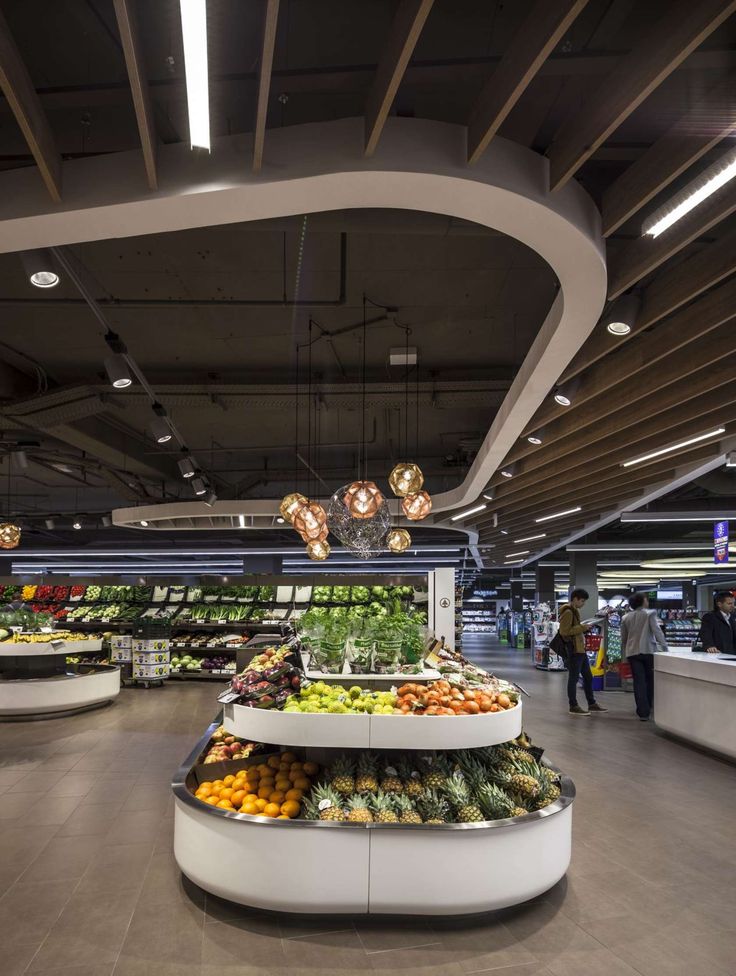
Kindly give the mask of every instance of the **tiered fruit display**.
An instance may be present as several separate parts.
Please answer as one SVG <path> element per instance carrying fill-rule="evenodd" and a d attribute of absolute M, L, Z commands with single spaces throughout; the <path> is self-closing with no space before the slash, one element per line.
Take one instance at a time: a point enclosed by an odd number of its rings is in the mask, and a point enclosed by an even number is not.
<path fill-rule="evenodd" d="M 231 690 L 239 695 L 239 703 L 247 707 L 262 708 L 281 708 L 288 702 L 292 692 L 301 688 L 302 673 L 291 662 L 292 648 L 286 645 L 279 648 L 269 648 L 252 659 L 245 671 L 231 679 Z"/>
<path fill-rule="evenodd" d="M 203 761 L 206 764 L 235 759 L 246 759 L 255 752 L 262 750 L 263 746 L 257 743 L 247 742 L 228 733 L 225 727 L 221 725 L 213 733 L 208 750 Z"/>
<path fill-rule="evenodd" d="M 407 683 L 398 689 L 397 709 L 403 714 L 424 715 L 470 715 L 508 710 L 515 707 L 518 702 L 518 692 L 509 686 L 506 690 L 499 690 L 491 684 L 472 689 L 453 686 L 449 681 L 439 680 L 426 685 Z"/>
<path fill-rule="evenodd" d="M 328 685 L 321 680 L 300 689 L 299 694 L 292 694 L 285 701 L 283 711 L 289 712 L 348 714 L 394 714 L 397 699 L 395 693 L 364 690 L 358 684 L 348 688 L 337 685 Z"/>
<path fill-rule="evenodd" d="M 293 752 L 283 752 L 270 755 L 265 762 L 241 769 L 220 779 L 202 782 L 194 793 L 195 797 L 204 803 L 224 810 L 273 819 L 295 819 L 301 814 L 303 798 L 309 793 L 320 769 L 317 763 L 307 761 L 301 762 Z"/>

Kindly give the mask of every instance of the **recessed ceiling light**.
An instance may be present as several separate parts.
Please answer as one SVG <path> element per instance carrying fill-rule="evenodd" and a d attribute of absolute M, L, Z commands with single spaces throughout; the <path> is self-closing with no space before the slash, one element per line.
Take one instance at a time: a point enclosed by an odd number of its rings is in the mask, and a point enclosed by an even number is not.
<path fill-rule="evenodd" d="M 279 524 L 283 524 L 285 523 L 285 519 L 283 517 L 279 516 L 276 518 L 276 522 Z"/>
<path fill-rule="evenodd" d="M 571 405 L 571 399 L 567 396 L 559 391 L 554 393 L 554 399 L 556 403 L 562 406 L 566 407 Z"/>
<path fill-rule="evenodd" d="M 527 438 L 528 442 L 536 446 L 543 444 L 541 438 L 536 435 L 529 435 Z"/>
<path fill-rule="evenodd" d="M 80 530 L 82 527 L 81 521 L 77 520 L 76 519 L 73 523 L 72 527 L 76 530 Z"/>
<path fill-rule="evenodd" d="M 581 505 L 573 508 L 555 513 L 535 519 L 536 523 L 546 522 L 546 521 L 559 518 L 576 513 L 581 511 Z"/>
<path fill-rule="evenodd" d="M 726 432 L 723 426 L 705 433 L 694 437 L 665 447 L 622 463 L 622 467 L 626 468 L 662 456 L 666 454 L 686 447 L 720 435 Z"/>
<path fill-rule="evenodd" d="M 462 512 L 452 516 L 450 520 L 454 522 L 465 518 L 482 511 L 487 508 L 487 504 L 480 504 Z"/>
<path fill-rule="evenodd" d="M 512 478 L 513 476 L 512 472 L 508 470 L 505 469 L 500 472 L 502 476 L 508 479 Z"/>
<path fill-rule="evenodd" d="M 143 527 L 148 527 L 149 523 L 147 520 L 141 520 L 140 522 L 140 526 Z"/>
<path fill-rule="evenodd" d="M 207 42 L 207 23 L 206 0 L 180 0 L 180 6 L 185 66 L 187 101 L 191 147 L 210 149 L 210 129 Z"/>

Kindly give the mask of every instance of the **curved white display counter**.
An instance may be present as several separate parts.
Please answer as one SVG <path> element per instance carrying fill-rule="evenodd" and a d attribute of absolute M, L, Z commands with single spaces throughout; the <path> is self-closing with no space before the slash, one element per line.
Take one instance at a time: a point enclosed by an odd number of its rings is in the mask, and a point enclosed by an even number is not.
<path fill-rule="evenodd" d="M 515 707 L 503 711 L 475 715 L 431 716 L 307 713 L 274 711 L 230 704 L 224 706 L 223 723 L 230 733 L 244 739 L 294 746 L 307 744 L 316 747 L 449 750 L 464 748 L 478 748 L 511 740 L 520 734 L 522 727 L 522 706 L 520 701 Z"/>
<path fill-rule="evenodd" d="M 0 718 L 35 718 L 73 712 L 101 705 L 116 698 L 120 690 L 120 668 L 110 665 L 83 665 L 84 671 L 74 674 L 57 675 L 49 678 L 39 678 L 0 680 Z"/>
<path fill-rule="evenodd" d="M 736 656 L 715 655 L 675 649 L 654 654 L 655 682 L 655 723 L 662 730 L 736 760 Z"/>
<path fill-rule="evenodd" d="M 203 889 L 225 899 L 251 907 L 299 913 L 381 913 L 441 915 L 485 912 L 524 902 L 548 890 L 563 877 L 570 863 L 574 785 L 562 776 L 560 799 L 541 810 L 513 818 L 479 823 L 406 825 L 274 819 L 237 813 L 202 803 L 192 795 L 195 779 L 191 768 L 200 758 L 218 724 L 214 722 L 179 772 L 173 784 L 175 799 L 174 857 L 183 873 Z"/>

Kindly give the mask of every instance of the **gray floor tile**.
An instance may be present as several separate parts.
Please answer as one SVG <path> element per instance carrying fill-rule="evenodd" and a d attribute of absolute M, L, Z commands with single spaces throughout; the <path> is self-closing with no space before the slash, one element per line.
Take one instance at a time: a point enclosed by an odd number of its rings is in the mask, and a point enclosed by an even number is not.
<path fill-rule="evenodd" d="M 46 881 L 39 883 L 14 883 L 0 900 L 0 931 L 2 935 L 2 944 L 9 946 L 32 945 L 37 948 L 41 945 L 48 931 L 56 921 L 71 896 L 73 888 L 68 881 Z"/>
<path fill-rule="evenodd" d="M 22 878 L 23 882 L 40 882 L 56 880 L 70 881 L 80 879 L 102 846 L 101 839 L 93 837 L 57 837 L 51 840 L 24 873 Z"/>
<path fill-rule="evenodd" d="M 31 960 L 37 951 L 35 945 L 11 945 L 2 939 L 0 939 L 0 958 L 2 961 L 2 970 L 3 976 L 22 976 Z"/>
<path fill-rule="evenodd" d="M 110 803 L 90 804 L 84 801 L 75 808 L 73 813 L 59 829 L 58 836 L 98 836 L 108 834 L 111 826 L 121 807 L 120 803 Z"/>

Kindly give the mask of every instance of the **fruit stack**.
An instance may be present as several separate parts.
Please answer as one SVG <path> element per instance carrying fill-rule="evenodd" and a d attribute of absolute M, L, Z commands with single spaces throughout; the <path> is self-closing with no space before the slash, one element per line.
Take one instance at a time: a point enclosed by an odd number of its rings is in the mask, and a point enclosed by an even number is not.
<path fill-rule="evenodd" d="M 348 714 L 394 714 L 397 698 L 393 692 L 367 691 L 356 685 L 348 688 L 337 685 L 328 685 L 324 682 L 318 681 L 300 689 L 299 694 L 292 694 L 285 701 L 283 711 L 289 712 Z"/>
<path fill-rule="evenodd" d="M 558 775 L 548 767 L 539 763 L 517 740 L 499 746 L 435 754 L 419 759 L 416 753 L 387 756 L 365 753 L 356 758 L 344 755 L 336 759 L 325 775 L 304 800 L 304 816 L 308 819 L 365 823 L 377 822 L 408 825 L 482 822 L 522 816 L 549 805 L 560 797 Z"/>
<path fill-rule="evenodd" d="M 213 734 L 203 762 L 207 764 L 235 759 L 243 759 L 249 757 L 253 752 L 261 750 L 262 746 L 256 743 L 246 742 L 228 733 L 222 724 Z"/>
<path fill-rule="evenodd" d="M 426 685 L 407 683 L 398 689 L 397 707 L 403 714 L 426 715 L 464 715 L 499 712 L 515 707 L 518 701 L 518 692 L 509 688 L 503 691 L 495 689 L 492 685 L 462 689 L 445 680 L 439 680 Z"/>
<path fill-rule="evenodd" d="M 284 752 L 269 756 L 265 762 L 239 770 L 220 779 L 201 783 L 194 795 L 204 803 L 229 811 L 277 819 L 294 819 L 300 816 L 303 798 L 312 789 L 312 784 L 319 773 L 319 766 L 312 762 L 301 762 L 293 752 Z"/>
<path fill-rule="evenodd" d="M 256 708 L 282 708 L 293 692 L 301 687 L 301 673 L 292 662 L 292 649 L 288 645 L 277 648 L 270 648 L 253 658 L 246 670 L 231 680 L 231 689 L 239 695 L 239 705 Z"/>

